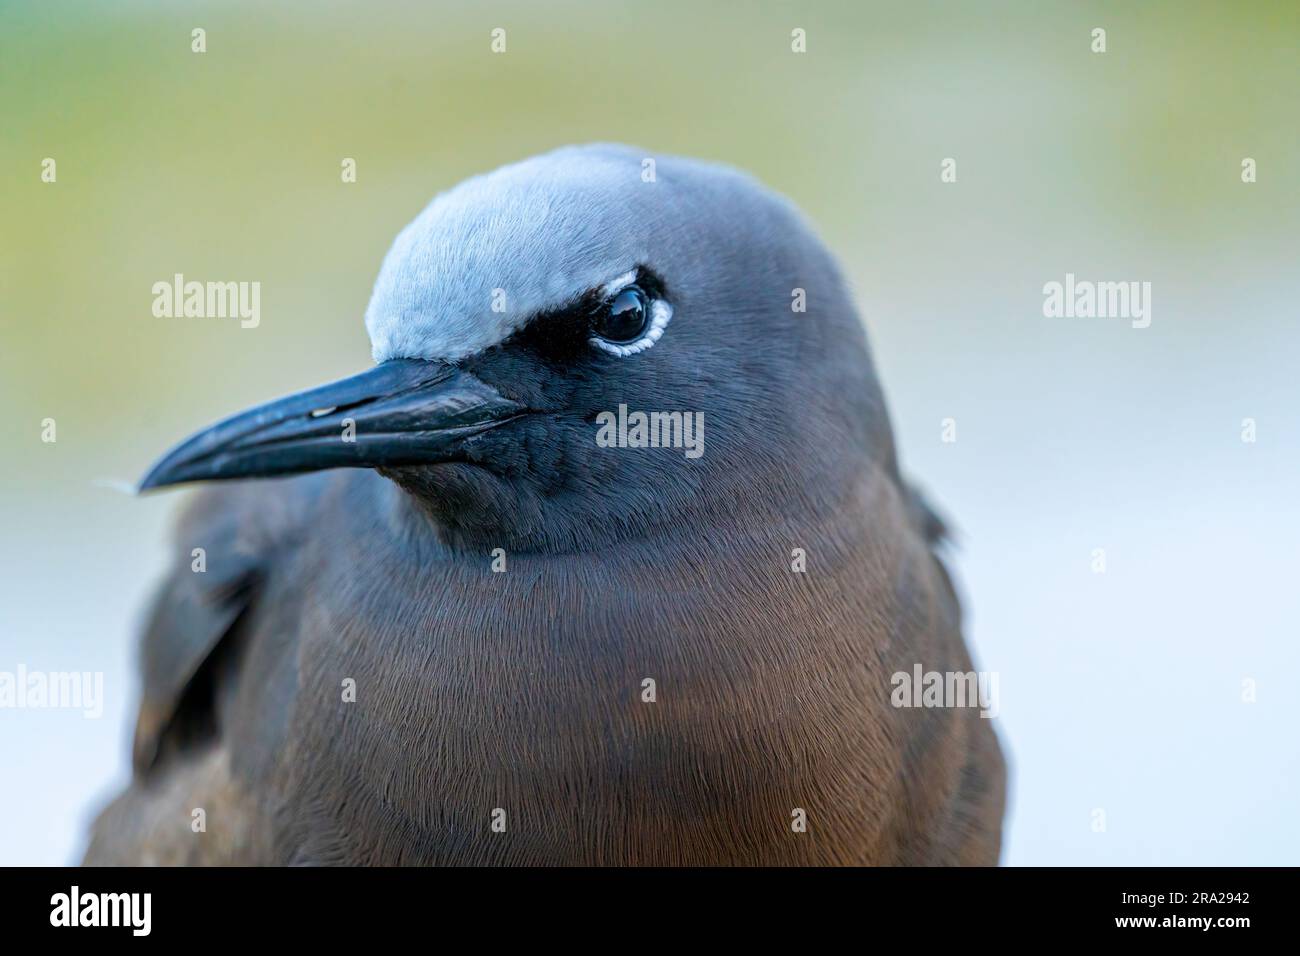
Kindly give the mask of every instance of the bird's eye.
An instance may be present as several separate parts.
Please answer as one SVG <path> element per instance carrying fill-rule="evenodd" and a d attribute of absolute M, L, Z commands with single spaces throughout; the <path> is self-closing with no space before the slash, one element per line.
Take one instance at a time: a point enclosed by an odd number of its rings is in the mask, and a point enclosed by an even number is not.
<path fill-rule="evenodd" d="M 665 301 L 651 298 L 638 285 L 628 285 L 619 290 L 603 305 L 593 321 L 591 343 L 602 350 L 621 356 L 631 355 L 649 348 L 659 338 L 671 315 L 671 309 Z"/>
<path fill-rule="evenodd" d="M 634 342 L 642 336 L 649 322 L 649 304 L 643 291 L 634 285 L 622 290 L 604 307 L 595 324 L 594 333 L 612 344 L 628 344 Z"/>

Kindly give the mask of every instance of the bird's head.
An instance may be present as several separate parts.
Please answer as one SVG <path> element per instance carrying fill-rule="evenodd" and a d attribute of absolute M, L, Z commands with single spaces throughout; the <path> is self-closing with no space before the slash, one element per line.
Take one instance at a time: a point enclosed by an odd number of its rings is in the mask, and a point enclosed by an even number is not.
<path fill-rule="evenodd" d="M 731 168 L 616 146 L 569 147 L 473 178 L 439 196 L 399 235 L 383 264 L 365 317 L 377 366 L 359 375 L 260 406 L 213 426 L 172 450 L 143 480 L 142 489 L 194 481 L 285 475 L 338 467 L 375 468 L 402 488 L 457 542 L 529 548 L 574 547 L 599 539 L 644 534 L 670 523 L 702 524 L 739 512 L 780 514 L 837 504 L 836 496 L 869 458 L 893 470 L 888 423 L 860 324 L 831 257 L 789 203 Z"/>

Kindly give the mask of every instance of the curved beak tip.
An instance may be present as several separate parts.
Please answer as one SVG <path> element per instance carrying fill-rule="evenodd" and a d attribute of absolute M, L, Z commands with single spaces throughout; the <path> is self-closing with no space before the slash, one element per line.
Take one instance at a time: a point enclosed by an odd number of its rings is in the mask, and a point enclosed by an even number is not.
<path fill-rule="evenodd" d="M 156 479 L 156 469 L 152 469 L 140 480 L 135 489 L 136 496 L 140 496 L 163 485 Z"/>

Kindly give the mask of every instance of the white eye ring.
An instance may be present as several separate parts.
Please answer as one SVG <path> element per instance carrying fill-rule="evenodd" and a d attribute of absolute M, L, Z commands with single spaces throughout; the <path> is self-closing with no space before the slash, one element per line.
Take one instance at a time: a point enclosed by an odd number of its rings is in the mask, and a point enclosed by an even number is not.
<path fill-rule="evenodd" d="M 646 350 L 653 346 L 662 335 L 673 314 L 672 306 L 664 299 L 649 299 L 650 323 L 640 338 L 628 343 L 616 343 L 593 335 L 589 340 L 590 344 L 611 354 L 626 357 Z M 618 293 L 635 282 L 638 273 L 634 270 L 613 280 L 604 287 L 603 294 L 607 300 L 613 299 Z"/>
<path fill-rule="evenodd" d="M 635 341 L 624 344 L 613 343 L 593 335 L 589 340 L 592 345 L 609 353 L 625 357 L 647 350 L 655 344 L 662 335 L 673 314 L 671 306 L 665 300 L 655 299 L 650 301 L 650 323 L 643 335 Z"/>

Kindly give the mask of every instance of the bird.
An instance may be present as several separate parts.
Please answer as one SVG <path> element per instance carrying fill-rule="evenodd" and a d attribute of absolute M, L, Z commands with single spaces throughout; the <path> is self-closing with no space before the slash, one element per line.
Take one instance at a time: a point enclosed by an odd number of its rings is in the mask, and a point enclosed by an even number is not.
<path fill-rule="evenodd" d="M 612 144 L 565 146 L 468 179 L 436 196 L 397 237 L 381 264 L 365 315 L 374 364 L 362 373 L 236 414 L 176 446 L 145 475 L 141 491 L 202 482 L 175 524 L 172 565 L 145 615 L 131 781 L 92 822 L 86 865 L 849 866 L 998 864 L 1007 764 L 991 722 L 969 707 L 895 707 L 890 679 L 919 665 L 942 672 L 971 671 L 959 598 L 944 563 L 945 522 L 900 471 L 889 416 L 860 315 L 839 265 L 795 203 L 732 166 Z"/>

